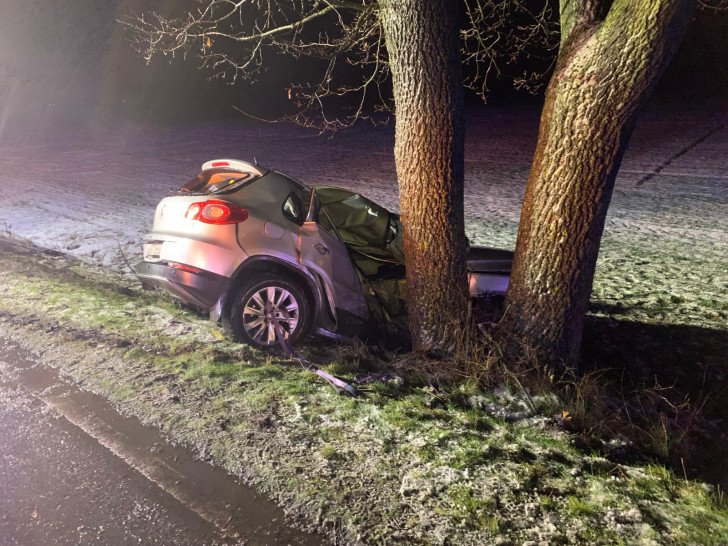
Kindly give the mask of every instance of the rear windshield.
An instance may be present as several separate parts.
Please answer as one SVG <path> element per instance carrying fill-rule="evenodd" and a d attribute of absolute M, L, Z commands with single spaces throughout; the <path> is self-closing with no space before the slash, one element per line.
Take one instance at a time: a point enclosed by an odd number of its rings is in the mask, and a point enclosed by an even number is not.
<path fill-rule="evenodd" d="M 207 194 L 220 193 L 239 188 L 246 183 L 258 178 L 250 174 L 220 169 L 210 169 L 202 172 L 182 187 L 179 191 L 185 193 Z"/>

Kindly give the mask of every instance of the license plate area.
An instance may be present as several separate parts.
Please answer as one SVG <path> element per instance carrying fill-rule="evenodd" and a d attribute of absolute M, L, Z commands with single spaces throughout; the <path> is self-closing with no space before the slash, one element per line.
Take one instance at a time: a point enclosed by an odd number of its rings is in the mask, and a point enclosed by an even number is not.
<path fill-rule="evenodd" d="M 163 243 L 158 242 L 143 244 L 143 258 L 146 260 L 154 260 L 159 258 L 161 254 L 161 250 Z"/>

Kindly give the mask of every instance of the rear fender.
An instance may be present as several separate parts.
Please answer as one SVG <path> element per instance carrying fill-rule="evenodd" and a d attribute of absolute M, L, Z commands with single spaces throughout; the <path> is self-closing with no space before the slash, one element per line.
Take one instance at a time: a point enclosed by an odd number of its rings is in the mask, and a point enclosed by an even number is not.
<path fill-rule="evenodd" d="M 230 289 L 223 295 L 210 312 L 211 318 L 217 320 L 230 310 L 232 303 L 232 297 L 246 280 L 252 278 L 262 278 L 273 273 L 283 275 L 302 284 L 307 291 L 315 310 L 314 323 L 316 327 L 321 326 L 331 328 L 333 314 L 328 304 L 328 300 L 320 279 L 309 271 L 289 262 L 270 256 L 253 256 L 244 261 L 235 271 L 231 277 Z"/>

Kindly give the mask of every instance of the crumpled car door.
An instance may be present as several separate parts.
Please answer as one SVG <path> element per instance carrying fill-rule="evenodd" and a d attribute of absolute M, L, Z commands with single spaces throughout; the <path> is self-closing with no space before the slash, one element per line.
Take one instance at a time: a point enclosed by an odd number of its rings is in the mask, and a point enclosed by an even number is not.
<path fill-rule="evenodd" d="M 340 311 L 347 312 L 365 322 L 369 316 L 361 285 L 355 271 L 344 243 L 326 230 L 313 219 L 307 219 L 301 226 L 299 238 L 300 258 L 302 263 L 321 277 L 331 308 L 337 310 L 337 316 Z"/>

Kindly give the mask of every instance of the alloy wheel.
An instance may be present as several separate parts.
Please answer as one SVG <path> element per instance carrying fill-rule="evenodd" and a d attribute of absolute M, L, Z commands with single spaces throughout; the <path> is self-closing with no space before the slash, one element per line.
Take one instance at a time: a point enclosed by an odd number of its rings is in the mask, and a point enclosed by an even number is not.
<path fill-rule="evenodd" d="M 255 342 L 262 345 L 270 345 L 275 344 L 277 340 L 275 328 L 275 321 L 280 326 L 284 339 L 289 338 L 296 330 L 299 320 L 299 305 L 294 296 L 287 290 L 278 286 L 267 286 L 253 292 L 244 305 L 242 313 L 243 325 L 246 334 Z"/>

